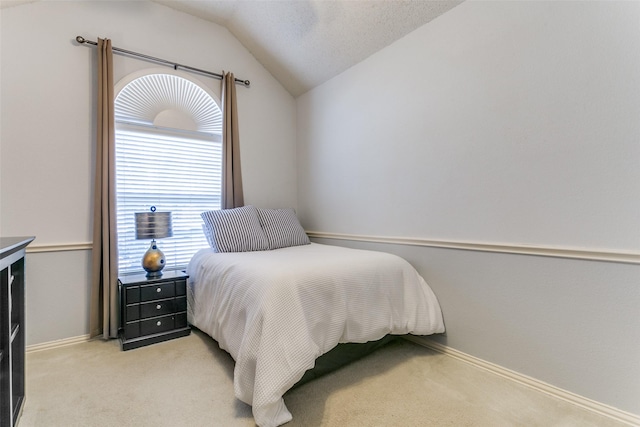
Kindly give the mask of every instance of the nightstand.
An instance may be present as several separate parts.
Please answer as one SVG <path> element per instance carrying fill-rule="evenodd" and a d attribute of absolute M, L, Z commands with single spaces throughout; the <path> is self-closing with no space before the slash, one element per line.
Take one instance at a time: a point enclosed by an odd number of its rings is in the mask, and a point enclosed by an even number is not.
<path fill-rule="evenodd" d="M 188 275 L 180 271 L 168 271 L 158 278 L 148 278 L 143 274 L 119 277 L 119 281 L 121 322 L 120 335 L 122 350 L 128 350 L 167 340 L 189 335 L 191 330 L 187 322 L 186 284 Z"/>

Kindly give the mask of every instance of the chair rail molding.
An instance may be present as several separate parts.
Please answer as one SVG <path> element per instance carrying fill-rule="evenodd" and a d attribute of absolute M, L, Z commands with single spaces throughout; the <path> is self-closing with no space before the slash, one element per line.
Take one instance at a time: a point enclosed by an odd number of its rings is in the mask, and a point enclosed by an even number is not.
<path fill-rule="evenodd" d="M 78 243 L 70 243 L 48 244 L 34 245 L 26 250 L 27 254 L 32 253 L 59 252 L 64 251 L 73 251 L 92 250 L 92 242 L 80 242 Z"/>
<path fill-rule="evenodd" d="M 524 245 L 489 243 L 466 241 L 457 241 L 435 240 L 420 238 L 376 236 L 334 233 L 314 231 L 306 231 L 310 238 L 316 238 L 390 244 L 427 247 L 500 253 L 535 256 L 539 256 L 585 260 L 634 264 L 640 264 L 640 252 L 597 251 L 580 248 Z"/>
<path fill-rule="evenodd" d="M 463 241 L 453 241 L 419 238 L 363 235 L 312 231 L 306 231 L 310 238 L 357 241 L 361 242 L 391 244 L 410 246 L 418 246 L 462 250 L 536 256 L 576 259 L 582 260 L 636 264 L 640 264 L 640 252 L 629 252 L 602 250 L 593 250 L 581 248 L 508 244 Z M 75 243 L 68 243 L 33 245 L 27 248 L 26 253 L 37 253 L 92 250 L 92 242 L 79 242 Z"/>

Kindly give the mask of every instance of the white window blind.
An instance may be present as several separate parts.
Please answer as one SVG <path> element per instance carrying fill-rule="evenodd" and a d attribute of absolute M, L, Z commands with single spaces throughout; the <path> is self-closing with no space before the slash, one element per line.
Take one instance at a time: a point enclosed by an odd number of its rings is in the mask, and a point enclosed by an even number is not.
<path fill-rule="evenodd" d="M 169 108 L 177 108 L 161 98 L 168 85 L 149 85 L 147 79 L 145 87 L 137 87 L 135 91 L 122 92 L 116 103 L 116 196 L 119 274 L 142 273 L 141 260 L 145 251 L 149 248 L 151 240 L 135 240 L 135 212 L 149 212 L 154 205 L 158 212 L 172 212 L 173 237 L 157 240 L 158 248 L 164 252 L 167 264 L 164 270 L 183 269 L 197 250 L 209 246 L 202 230 L 201 212 L 220 208 L 222 151 L 221 139 L 220 110 L 210 97 L 207 101 L 213 105 L 212 114 L 200 111 L 200 115 L 193 121 L 208 121 L 207 132 L 184 130 L 153 126 L 153 119 L 142 117 L 147 110 L 154 115 Z M 173 92 L 179 92 L 180 85 L 193 84 L 181 78 Z M 189 105 L 178 105 L 183 112 L 190 110 Z M 131 112 L 137 109 L 143 113 L 135 114 Z M 181 102 L 189 104 L 191 97 Z M 162 76 L 178 79 L 176 76 Z M 135 106 L 146 105 L 144 109 Z"/>
<path fill-rule="evenodd" d="M 146 128 L 138 129 L 134 126 L 118 124 L 116 134 L 116 163 L 117 219 L 120 274 L 140 272 L 142 256 L 151 244 L 149 240 L 135 240 L 135 212 L 149 211 L 152 205 L 159 211 L 172 211 L 173 237 L 159 240 L 158 247 L 164 252 L 167 262 L 166 270 L 184 268 L 197 250 L 208 245 L 201 228 L 200 212 L 220 208 L 221 180 L 221 144 L 219 135 L 181 135 L 176 131 Z"/>

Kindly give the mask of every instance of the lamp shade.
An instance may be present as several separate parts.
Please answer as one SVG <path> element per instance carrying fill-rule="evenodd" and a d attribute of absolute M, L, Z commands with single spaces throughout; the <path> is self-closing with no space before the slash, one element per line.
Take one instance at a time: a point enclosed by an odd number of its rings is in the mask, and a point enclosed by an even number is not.
<path fill-rule="evenodd" d="M 147 212 L 135 213 L 136 227 L 136 239 L 157 239 L 169 237 L 173 236 L 172 229 L 171 212 L 155 212 L 155 207 L 153 207 L 151 212 Z"/>

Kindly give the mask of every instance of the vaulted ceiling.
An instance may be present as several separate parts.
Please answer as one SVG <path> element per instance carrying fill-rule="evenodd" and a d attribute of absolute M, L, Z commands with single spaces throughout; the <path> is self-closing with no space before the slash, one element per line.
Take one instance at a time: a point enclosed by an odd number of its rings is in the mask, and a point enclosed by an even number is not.
<path fill-rule="evenodd" d="M 167 6 L 225 26 L 292 95 L 297 96 L 328 80 L 459 4 L 463 0 L 292 0 L 264 1 L 166 0 L 154 0 Z"/>
<path fill-rule="evenodd" d="M 463 0 L 151 0 L 169 7 L 226 27 L 287 90 L 295 97 L 330 79 L 421 26 L 460 4 Z M 0 4 L 4 7 L 29 2 L 34 0 L 3 0 Z"/>

